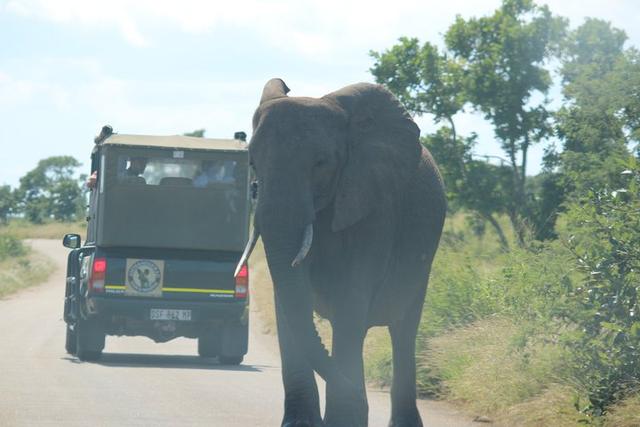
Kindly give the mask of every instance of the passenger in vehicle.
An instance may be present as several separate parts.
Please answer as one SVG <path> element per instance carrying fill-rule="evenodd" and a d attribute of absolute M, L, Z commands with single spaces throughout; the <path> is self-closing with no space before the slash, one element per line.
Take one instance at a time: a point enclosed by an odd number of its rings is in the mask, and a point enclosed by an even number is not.
<path fill-rule="evenodd" d="M 138 184 L 146 184 L 146 180 L 142 175 L 146 168 L 148 160 L 146 157 L 132 157 L 127 161 L 127 166 L 122 175 L 121 174 L 121 179 L 129 183 Z"/>
<path fill-rule="evenodd" d="M 87 179 L 85 183 L 86 187 L 90 190 L 92 190 L 96 187 L 97 179 L 97 170 L 94 170 L 91 174 Z"/>
<path fill-rule="evenodd" d="M 235 183 L 235 177 L 234 173 L 235 167 L 235 162 L 229 160 L 221 161 L 223 160 L 215 161 L 206 160 L 202 162 L 201 171 L 195 176 L 193 183 L 194 187 L 201 188 L 205 187 L 211 184 L 220 183 Z"/>
<path fill-rule="evenodd" d="M 98 149 L 100 145 L 106 139 L 113 134 L 113 129 L 110 125 L 106 125 L 102 127 L 100 134 L 95 137 L 94 140 L 95 145 L 92 150 L 91 157 L 91 173 L 87 179 L 85 184 L 88 189 L 92 190 L 96 187 L 98 172 Z"/>

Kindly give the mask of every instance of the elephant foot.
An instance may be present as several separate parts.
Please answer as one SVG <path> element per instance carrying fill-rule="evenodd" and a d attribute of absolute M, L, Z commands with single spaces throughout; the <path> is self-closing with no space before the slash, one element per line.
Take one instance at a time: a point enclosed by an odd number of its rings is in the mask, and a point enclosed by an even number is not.
<path fill-rule="evenodd" d="M 281 425 L 281 427 L 325 427 L 324 423 L 320 420 L 313 421 L 307 418 L 288 418 L 286 416 Z"/>
<path fill-rule="evenodd" d="M 423 425 L 419 412 L 416 407 L 404 413 L 392 415 L 391 419 L 389 422 L 388 427 L 423 427 Z"/>
<path fill-rule="evenodd" d="M 363 422 L 362 418 L 355 415 L 347 415 L 345 416 L 341 416 L 329 417 L 325 418 L 325 427 L 367 427 L 368 422 L 365 419 Z"/>
<path fill-rule="evenodd" d="M 359 393 L 355 396 L 349 396 L 348 398 L 336 399 L 330 399 L 328 397 L 325 414 L 324 421 L 326 427 L 367 427 L 368 423 L 368 406 L 365 393 Z"/>

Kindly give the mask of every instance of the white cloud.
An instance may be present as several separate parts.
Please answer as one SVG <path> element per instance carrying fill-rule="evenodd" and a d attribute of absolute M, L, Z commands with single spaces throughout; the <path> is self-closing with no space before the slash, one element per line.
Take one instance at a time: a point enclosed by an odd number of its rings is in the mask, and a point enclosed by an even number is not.
<path fill-rule="evenodd" d="M 46 100 L 58 109 L 63 109 L 69 106 L 69 93 L 64 87 L 44 82 L 14 77 L 6 73 L 0 72 L 0 112 L 4 109 L 11 109 L 26 105 L 30 105 L 35 103 L 39 100 Z"/>
<path fill-rule="evenodd" d="M 33 17 L 57 23 L 63 25 L 75 25 L 93 28 L 106 28 L 115 27 L 121 34 L 124 39 L 134 46 L 143 47 L 148 45 L 148 41 L 141 33 L 136 22 L 137 18 L 132 7 L 135 3 L 125 0 L 102 1 L 88 0 L 58 0 L 54 1 L 42 0 L 11 0 L 7 3 L 6 10 L 25 17 Z"/>
<path fill-rule="evenodd" d="M 153 43 L 154 28 L 162 27 L 167 31 L 178 31 L 188 33 L 205 33 L 222 28 L 240 29 L 256 36 L 277 48 L 325 61 L 338 53 L 347 54 L 355 49 L 362 51 L 386 48 L 402 35 L 416 36 L 433 41 L 441 41 L 441 35 L 458 13 L 466 17 L 491 13 L 500 4 L 500 0 L 477 1 L 461 0 L 435 1 L 413 0 L 295 0 L 241 0 L 218 2 L 202 0 L 55 0 L 10 0 L 5 9 L 18 15 L 34 17 L 66 25 L 114 29 L 133 46 L 145 47 Z M 587 16 L 594 16 L 610 20 L 624 27 L 634 40 L 640 38 L 636 24 L 640 17 L 640 8 L 636 0 L 539 0 L 550 5 L 553 12 L 570 17 L 576 26 Z"/>
<path fill-rule="evenodd" d="M 371 47 L 387 44 L 406 32 L 426 31 L 430 35 L 429 31 L 434 28 L 442 31 L 444 22 L 451 22 L 456 12 L 460 10 L 483 12 L 491 9 L 491 5 L 484 1 L 481 6 L 461 7 L 463 0 L 455 0 L 438 5 L 436 10 L 427 2 L 416 0 L 395 0 L 392 5 L 387 1 L 363 0 L 344 1 L 340 0 L 310 0 L 306 1 L 276 0 L 267 2 L 258 0 L 239 0 L 227 2 L 213 2 L 198 0 L 140 0 L 136 1 L 120 0 L 103 1 L 91 0 L 9 0 L 6 10 L 16 14 L 50 21 L 65 25 L 79 25 L 87 27 L 110 28 L 117 30 L 125 40 L 135 46 L 145 46 L 152 43 L 151 30 L 144 32 L 149 23 L 165 26 L 167 31 L 176 30 L 189 33 L 205 33 L 218 28 L 232 28 L 241 29 L 254 34 L 278 48 L 312 57 L 328 58 L 330 54 L 356 47 L 365 51 Z"/>

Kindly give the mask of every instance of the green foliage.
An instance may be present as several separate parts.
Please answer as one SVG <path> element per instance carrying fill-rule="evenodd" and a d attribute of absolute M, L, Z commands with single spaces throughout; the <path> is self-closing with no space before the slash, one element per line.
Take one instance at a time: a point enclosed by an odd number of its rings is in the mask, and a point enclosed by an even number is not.
<path fill-rule="evenodd" d="M 529 227 L 533 233 L 535 239 L 540 241 L 557 238 L 557 233 L 555 227 L 558 216 L 563 210 L 562 204 L 565 199 L 565 194 L 566 190 L 563 184 L 563 175 L 549 170 L 545 170 L 541 173 L 528 179 L 526 189 L 526 194 L 531 198 L 529 210 L 527 219 Z"/>
<path fill-rule="evenodd" d="M 375 61 L 371 71 L 378 82 L 387 85 L 413 114 L 432 114 L 435 122 L 445 121 L 446 126 L 422 139 L 441 167 L 453 216 L 449 218 L 433 268 L 418 337 L 418 388 L 422 394 L 444 394 L 483 411 L 506 411 L 504 424 L 559 425 L 599 423 L 619 398 L 631 403 L 640 383 L 640 322 L 638 302 L 640 259 L 640 171 L 637 165 L 640 149 L 640 51 L 625 47 L 626 34 L 605 21 L 590 18 L 575 30 L 566 34 L 567 22 L 530 0 L 505 0 L 493 14 L 481 18 L 457 19 L 445 34 L 445 49 L 404 37 L 387 51 L 370 53 Z M 506 159 L 498 166 L 472 156 L 476 138 L 456 135 L 454 116 L 470 104 L 491 122 Z M 552 135 L 560 140 L 561 150 L 547 149 L 542 173 L 535 177 L 526 177 L 528 147 Z M 551 112 L 546 98 L 551 82 L 549 62 L 560 59 L 563 100 L 558 112 Z M 391 369 L 389 351 L 379 350 L 369 357 L 368 372 L 379 382 L 388 384 Z M 507 218 L 521 247 L 511 244 L 514 238 L 501 230 Z M 637 425 L 638 417 L 619 415 L 629 425 Z M 539 417 L 527 417 L 527 411 L 545 412 Z M 529 234 L 542 242 L 528 241 Z"/>
<path fill-rule="evenodd" d="M 533 103 L 533 94 L 547 95 L 552 80 L 545 64 L 557 51 L 567 23 L 563 19 L 552 16 L 547 6 L 538 7 L 532 0 L 504 0 L 501 7 L 490 16 L 465 20 L 459 16 L 446 33 L 445 41 L 455 58 L 464 63 L 465 83 L 464 88 L 468 101 L 481 111 L 494 124 L 494 132 L 507 156 L 512 172 L 510 185 L 509 216 L 521 244 L 525 241 L 525 221 L 531 214 L 530 200 L 525 196 L 527 157 L 529 146 L 551 135 L 550 115 L 545 97 L 541 103 Z"/>
<path fill-rule="evenodd" d="M 36 167 L 20 179 L 20 186 L 17 191 L 22 211 L 27 219 L 34 223 L 42 223 L 47 219 L 52 217 L 57 220 L 69 221 L 77 217 L 83 208 L 84 200 L 80 182 L 73 177 L 74 172 L 81 165 L 76 159 L 70 156 L 53 156 L 40 161 Z"/>
<path fill-rule="evenodd" d="M 438 160 L 440 169 L 445 181 L 448 198 L 452 205 L 453 210 L 464 208 L 478 213 L 483 217 L 497 213 L 505 213 L 508 195 L 506 193 L 510 178 L 510 168 L 502 166 L 495 166 L 486 162 L 474 159 L 472 155 L 473 148 L 476 143 L 476 136 L 465 138 L 458 138 L 454 143 L 451 137 L 451 131 L 446 128 L 441 128 L 434 134 L 424 137 L 422 142 Z"/>
<path fill-rule="evenodd" d="M 190 132 L 184 133 L 184 136 L 199 137 L 201 138 L 204 137 L 205 131 L 205 129 L 200 129 Z"/>
<path fill-rule="evenodd" d="M 481 245 L 471 245 L 467 243 L 477 239 L 467 230 L 459 243 L 451 245 L 446 234 L 432 273 L 421 332 L 425 336 L 441 333 L 444 329 L 462 326 L 491 315 L 501 315 L 539 325 L 543 329 L 560 318 L 565 318 L 573 306 L 568 294 L 571 289 L 575 266 L 571 262 L 571 253 L 558 243 L 545 244 L 536 250 L 513 249 L 507 253 Z"/>
<path fill-rule="evenodd" d="M 546 123 L 547 113 L 543 104 L 532 106 L 530 100 L 535 91 L 545 94 L 552 82 L 549 73 L 544 67 L 544 62 L 550 58 L 561 38 L 566 24 L 563 20 L 552 16 L 546 6 L 539 7 L 529 0 L 505 0 L 500 8 L 491 16 L 466 20 L 459 16 L 447 32 L 445 38 L 447 45 L 454 55 L 465 61 L 466 90 L 469 101 L 477 107 L 494 123 L 496 135 L 503 143 L 504 151 L 510 154 L 526 150 L 527 138 L 538 140 L 549 132 Z"/>
<path fill-rule="evenodd" d="M 20 240 L 10 235 L 0 235 L 0 262 L 8 258 L 22 256 L 26 254 L 26 249 Z"/>
<path fill-rule="evenodd" d="M 14 193 L 9 185 L 2 185 L 0 188 L 0 223 L 6 223 L 9 215 L 15 211 L 17 203 L 16 198 Z"/>
<path fill-rule="evenodd" d="M 399 44 L 382 53 L 371 51 L 370 55 L 375 59 L 376 63 L 370 70 L 378 82 L 386 85 L 391 91 L 395 93 L 408 110 L 418 114 L 427 113 L 433 114 L 437 123 L 443 119 L 451 121 L 453 116 L 461 110 L 466 100 L 462 91 L 463 79 L 462 68 L 460 64 L 448 58 L 446 53 L 441 54 L 437 47 L 428 42 L 421 46 L 416 38 L 409 39 L 404 37 L 399 39 Z"/>
<path fill-rule="evenodd" d="M 567 23 L 562 19 L 552 16 L 546 6 L 539 7 L 529 0 L 504 0 L 500 8 L 490 16 L 465 20 L 459 16 L 445 35 L 446 49 L 441 52 L 431 42 L 420 45 L 417 39 L 401 38 L 398 44 L 381 53 L 370 52 L 376 62 L 371 70 L 377 82 L 387 85 L 399 98 L 409 110 L 417 114 L 432 113 L 436 122 L 446 120 L 450 126 L 450 134 L 441 131 L 427 137 L 427 144 L 439 145 L 448 157 L 435 156 L 439 162 L 446 162 L 450 171 L 448 185 L 453 181 L 455 187 L 448 195 L 456 195 L 452 201 L 476 212 L 479 218 L 490 223 L 498 232 L 502 244 L 506 249 L 506 241 L 495 220 L 495 216 L 507 211 L 520 244 L 524 244 L 527 222 L 541 228 L 535 234 L 541 238 L 552 237 L 555 215 L 547 204 L 541 207 L 531 204 L 540 197 L 527 197 L 525 193 L 527 154 L 529 146 L 549 136 L 552 130 L 546 98 L 537 104 L 533 102 L 534 95 L 546 95 L 551 83 L 549 71 L 544 66 L 557 53 Z M 474 138 L 457 138 L 454 117 L 468 102 L 478 109 L 493 123 L 495 134 L 508 158 L 498 167 L 471 161 L 470 148 Z M 479 195 L 492 199 L 483 203 Z M 479 194 L 478 190 L 497 190 Z M 468 191 L 459 192 L 462 187 Z"/>
<path fill-rule="evenodd" d="M 640 281 L 640 234 L 637 229 L 640 222 L 640 167 L 635 159 L 629 159 L 628 169 L 621 173 L 627 183 L 616 189 L 604 188 L 598 191 L 592 191 L 569 207 L 568 230 L 571 234 L 570 247 L 584 275 L 583 279 L 574 296 L 581 309 L 573 313 L 571 321 L 577 325 L 577 330 L 568 341 L 575 352 L 577 360 L 576 367 L 588 392 L 591 405 L 589 409 L 597 414 L 603 413 L 610 404 L 621 397 L 640 381 L 640 305 L 638 301 L 638 285 Z"/>
<path fill-rule="evenodd" d="M 640 58 L 637 51 L 631 49 L 624 52 L 623 45 L 626 38 L 624 32 L 611 27 L 609 23 L 596 19 L 588 19 L 584 24 L 573 32 L 566 43 L 562 69 L 564 83 L 563 90 L 567 102 L 556 114 L 557 133 L 563 142 L 563 152 L 555 157 L 553 166 L 559 170 L 562 185 L 566 188 L 570 200 L 582 197 L 593 188 L 601 188 L 606 185 L 613 188 L 622 184 L 619 172 L 629 155 L 628 143 L 639 140 L 638 129 L 640 121 Z"/>
<path fill-rule="evenodd" d="M 588 74 L 591 79 L 603 77 L 612 70 L 622 52 L 627 36 L 624 31 L 612 27 L 610 23 L 596 18 L 587 18 L 583 24 L 569 35 L 564 43 L 562 72 L 563 82 L 572 83 Z"/>

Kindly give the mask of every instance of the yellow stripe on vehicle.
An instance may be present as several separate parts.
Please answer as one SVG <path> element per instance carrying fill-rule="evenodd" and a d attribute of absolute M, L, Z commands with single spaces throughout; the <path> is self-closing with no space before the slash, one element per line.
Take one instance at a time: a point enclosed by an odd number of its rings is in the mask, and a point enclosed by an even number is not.
<path fill-rule="evenodd" d="M 229 294 L 233 294 L 236 292 L 233 290 L 209 289 L 189 288 L 171 288 L 163 287 L 163 292 L 177 292 L 200 293 L 210 293 Z"/>
<path fill-rule="evenodd" d="M 210 293 L 223 294 L 235 294 L 235 290 L 210 289 L 194 288 L 181 288 L 163 287 L 163 292 L 174 292 L 197 293 L 205 293 L 212 294 Z M 105 285 L 105 289 L 110 290 L 124 290 L 127 288 L 123 285 Z"/>

